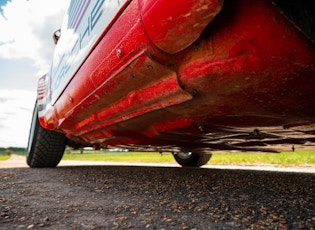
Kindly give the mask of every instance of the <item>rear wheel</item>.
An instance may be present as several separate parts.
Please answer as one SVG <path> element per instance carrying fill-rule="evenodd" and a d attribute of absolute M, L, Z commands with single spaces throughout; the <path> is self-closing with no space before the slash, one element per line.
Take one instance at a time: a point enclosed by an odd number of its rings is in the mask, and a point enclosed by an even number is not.
<path fill-rule="evenodd" d="M 36 103 L 33 114 L 29 136 L 28 142 L 27 153 L 27 163 L 30 167 L 34 168 L 45 167 L 56 167 L 60 161 L 64 153 L 65 148 L 66 144 L 66 138 L 64 134 L 57 132 L 44 129 L 40 124 L 38 118 L 37 107 L 37 103 Z"/>
<path fill-rule="evenodd" d="M 178 164 L 179 164 L 184 167 L 199 167 L 206 164 L 210 159 L 212 155 L 210 154 L 206 154 L 190 152 L 181 152 L 177 154 L 174 154 L 174 158 Z"/>

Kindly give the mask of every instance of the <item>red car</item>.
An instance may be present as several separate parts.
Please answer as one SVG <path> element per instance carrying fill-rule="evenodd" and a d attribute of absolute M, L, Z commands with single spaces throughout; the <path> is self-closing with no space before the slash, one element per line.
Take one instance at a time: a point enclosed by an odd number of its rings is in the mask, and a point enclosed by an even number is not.
<path fill-rule="evenodd" d="M 27 162 L 30 167 L 55 167 L 62 157 L 66 146 L 77 148 L 92 146 L 96 148 L 121 148 L 133 151 L 164 152 L 173 152 L 176 161 L 183 166 L 200 166 L 207 163 L 214 151 L 271 152 L 315 147 L 315 45 L 315 9 L 313 0 L 292 1 L 270 0 L 123 0 L 116 1 L 95 0 L 71 0 L 61 28 L 54 36 L 56 46 L 51 68 L 47 74 L 39 79 L 38 92 L 28 143 Z"/>

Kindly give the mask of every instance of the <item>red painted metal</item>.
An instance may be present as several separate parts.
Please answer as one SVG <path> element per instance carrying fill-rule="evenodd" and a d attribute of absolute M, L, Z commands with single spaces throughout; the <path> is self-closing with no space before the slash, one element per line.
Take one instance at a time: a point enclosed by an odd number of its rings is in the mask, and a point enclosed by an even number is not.
<path fill-rule="evenodd" d="M 186 48 L 198 38 L 204 29 L 220 11 L 224 0 L 190 1 L 171 1 L 167 0 L 151 1 L 139 0 L 140 9 L 142 18 L 146 33 L 147 33 L 151 41 L 158 47 L 164 51 L 170 53 L 176 53 Z"/>
<path fill-rule="evenodd" d="M 239 150 L 249 151 L 253 150 L 270 151 L 269 146 L 283 143 L 314 142 L 315 110 L 313 106 L 315 95 L 315 46 L 267 0 L 226 0 L 222 6 L 222 1 L 174 1 L 163 0 L 149 1 L 132 1 L 100 41 L 78 71 L 53 107 L 47 109 L 46 114 L 40 117 L 41 124 L 47 128 L 53 128 L 65 133 L 69 139 L 86 145 L 119 146 L 133 149 L 158 150 L 188 148 Z M 303 125 L 303 129 L 291 129 Z M 301 137 L 296 139 L 296 130 Z M 249 148 L 257 145 L 262 148 Z"/>

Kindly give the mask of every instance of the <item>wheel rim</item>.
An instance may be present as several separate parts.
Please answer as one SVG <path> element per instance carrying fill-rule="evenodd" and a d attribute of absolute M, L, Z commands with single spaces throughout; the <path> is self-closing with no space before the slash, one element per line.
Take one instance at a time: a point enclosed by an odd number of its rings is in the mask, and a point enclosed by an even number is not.
<path fill-rule="evenodd" d="M 190 158 L 192 154 L 192 152 L 181 152 L 177 154 L 178 157 L 184 160 L 186 160 Z"/>
<path fill-rule="evenodd" d="M 31 125 L 29 135 L 27 149 L 27 154 L 28 156 L 31 151 L 33 143 L 34 136 L 36 125 L 37 115 L 34 113 L 32 117 Z"/>

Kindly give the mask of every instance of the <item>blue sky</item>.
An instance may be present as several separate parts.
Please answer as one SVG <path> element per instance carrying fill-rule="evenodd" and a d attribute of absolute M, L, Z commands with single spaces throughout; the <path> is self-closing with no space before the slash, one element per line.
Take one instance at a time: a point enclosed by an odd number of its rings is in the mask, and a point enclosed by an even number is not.
<path fill-rule="evenodd" d="M 60 27 L 68 0 L 0 0 L 0 99 L 0 147 L 8 147 L 12 146 L 19 147 L 26 147 L 32 111 L 35 102 L 37 79 L 48 71 L 53 54 L 54 46 L 52 39 L 53 32 Z"/>

